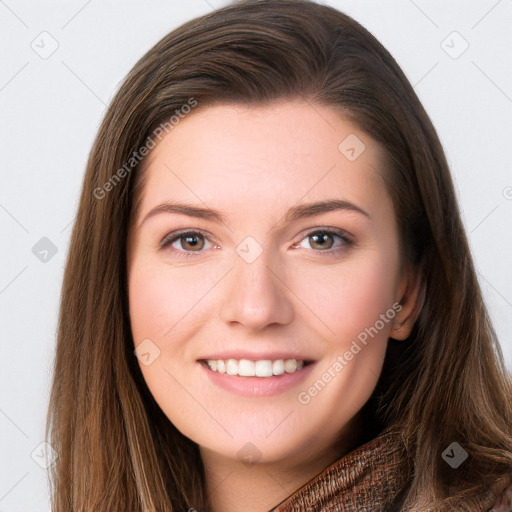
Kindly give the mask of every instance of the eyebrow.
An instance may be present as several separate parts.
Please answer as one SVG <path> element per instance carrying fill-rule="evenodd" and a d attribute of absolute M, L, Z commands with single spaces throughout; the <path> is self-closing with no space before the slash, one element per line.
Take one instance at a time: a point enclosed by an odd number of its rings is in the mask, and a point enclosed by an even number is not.
<path fill-rule="evenodd" d="M 348 201 L 337 199 L 326 200 L 302 204 L 290 208 L 280 223 L 288 224 L 300 219 L 307 218 L 334 211 L 348 211 L 360 213 L 369 219 L 372 218 L 367 212 L 358 206 Z M 168 201 L 159 205 L 148 212 L 139 225 L 139 227 L 149 218 L 161 213 L 176 214 L 181 214 L 214 222 L 220 224 L 230 225 L 227 216 L 219 210 L 181 202 L 172 202 Z"/>

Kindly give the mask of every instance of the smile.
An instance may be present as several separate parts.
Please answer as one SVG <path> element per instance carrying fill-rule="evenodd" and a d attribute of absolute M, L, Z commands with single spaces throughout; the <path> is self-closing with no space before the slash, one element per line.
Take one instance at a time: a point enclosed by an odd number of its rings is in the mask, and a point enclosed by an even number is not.
<path fill-rule="evenodd" d="M 284 374 L 285 373 L 294 373 L 302 369 L 307 362 L 301 360 L 291 359 L 261 360 L 254 361 L 247 359 L 234 359 L 220 360 L 209 359 L 204 361 L 213 372 L 235 376 L 248 377 L 258 377 L 267 378 Z"/>

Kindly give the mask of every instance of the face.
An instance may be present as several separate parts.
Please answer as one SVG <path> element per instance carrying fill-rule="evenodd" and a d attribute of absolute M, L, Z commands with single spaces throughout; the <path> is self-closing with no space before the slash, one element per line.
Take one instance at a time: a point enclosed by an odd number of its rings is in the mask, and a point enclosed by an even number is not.
<path fill-rule="evenodd" d="M 248 456 L 263 462 L 313 458 L 330 447 L 371 395 L 382 367 L 388 337 L 406 337 L 408 275 L 402 270 L 397 228 L 392 205 L 381 176 L 382 154 L 378 144 L 330 107 L 285 101 L 262 107 L 219 105 L 197 110 L 184 119 L 153 149 L 147 168 L 140 210 L 130 229 L 128 257 L 129 300 L 132 333 L 144 379 L 163 412 L 180 431 L 207 452 L 234 459 Z"/>

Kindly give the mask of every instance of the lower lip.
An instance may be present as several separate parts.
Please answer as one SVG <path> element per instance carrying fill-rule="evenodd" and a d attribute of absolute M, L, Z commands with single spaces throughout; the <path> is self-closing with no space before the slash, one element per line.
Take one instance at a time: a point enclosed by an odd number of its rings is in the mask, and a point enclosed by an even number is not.
<path fill-rule="evenodd" d="M 210 370 L 206 363 L 198 362 L 202 369 L 213 383 L 223 389 L 235 394 L 242 396 L 273 396 L 284 392 L 296 386 L 306 378 L 311 373 L 314 363 L 311 363 L 305 366 L 300 370 L 292 373 L 285 373 L 281 375 L 269 377 L 244 377 L 236 375 L 223 374 Z"/>

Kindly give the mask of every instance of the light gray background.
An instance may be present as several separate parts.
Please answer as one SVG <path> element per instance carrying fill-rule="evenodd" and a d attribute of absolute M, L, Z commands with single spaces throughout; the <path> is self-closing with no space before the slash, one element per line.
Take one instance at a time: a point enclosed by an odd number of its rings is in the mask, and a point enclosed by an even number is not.
<path fill-rule="evenodd" d="M 59 295 L 69 237 L 88 153 L 105 109 L 122 79 L 141 55 L 168 32 L 187 20 L 227 4 L 219 0 L 155 0 L 146 2 L 102 0 L 40 1 L 0 0 L 0 129 L 1 153 L 0 224 L 2 235 L 2 263 L 0 267 L 1 346 L 0 447 L 0 512 L 49 510 L 44 470 L 36 463 L 40 458 L 57 321 Z M 429 113 L 445 147 L 456 185 L 480 280 L 509 366 L 512 370 L 512 229 L 512 122 L 512 0 L 435 1 L 419 0 L 335 0 L 326 2 L 350 14 L 372 32 L 397 59 Z M 43 236 L 51 240 L 58 252 L 43 262 L 31 250 Z"/>

